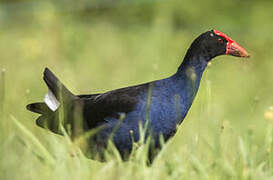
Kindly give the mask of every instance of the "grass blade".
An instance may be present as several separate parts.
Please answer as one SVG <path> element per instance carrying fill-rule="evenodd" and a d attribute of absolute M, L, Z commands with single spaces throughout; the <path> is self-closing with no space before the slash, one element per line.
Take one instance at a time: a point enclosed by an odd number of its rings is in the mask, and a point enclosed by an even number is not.
<path fill-rule="evenodd" d="M 1 70 L 0 79 L 0 117 L 3 117 L 4 111 L 4 106 L 5 90 L 5 69 L 3 69 Z"/>
<path fill-rule="evenodd" d="M 49 164 L 53 165 L 55 163 L 55 159 L 53 157 L 47 150 L 33 134 L 22 124 L 13 116 L 12 115 L 10 116 L 16 126 L 31 140 L 36 146 L 37 147 L 44 157 L 49 163 Z"/>

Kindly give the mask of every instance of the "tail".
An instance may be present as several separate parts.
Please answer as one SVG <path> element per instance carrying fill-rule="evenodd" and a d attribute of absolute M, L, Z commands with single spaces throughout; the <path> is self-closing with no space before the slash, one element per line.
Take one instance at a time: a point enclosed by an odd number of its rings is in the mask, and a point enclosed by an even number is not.
<path fill-rule="evenodd" d="M 75 97 L 61 82 L 48 68 L 45 68 L 43 78 L 48 87 L 49 91 L 48 92 L 45 96 L 44 99 L 44 103 L 34 103 L 27 105 L 27 109 L 33 112 L 41 114 L 45 114 L 50 111 L 56 111 L 62 102 L 66 102 L 68 103 L 74 99 Z"/>
<path fill-rule="evenodd" d="M 66 100 L 69 100 L 74 98 L 75 97 L 61 82 L 48 68 L 45 68 L 44 72 L 44 76 L 43 78 L 47 85 L 49 89 L 53 94 L 57 100 L 61 100 L 59 99 L 63 98 Z"/>
<path fill-rule="evenodd" d="M 48 114 L 46 113 L 51 111 L 51 110 L 45 103 L 41 102 L 37 102 L 37 103 L 28 104 L 26 107 L 28 110 L 39 114 Z"/>

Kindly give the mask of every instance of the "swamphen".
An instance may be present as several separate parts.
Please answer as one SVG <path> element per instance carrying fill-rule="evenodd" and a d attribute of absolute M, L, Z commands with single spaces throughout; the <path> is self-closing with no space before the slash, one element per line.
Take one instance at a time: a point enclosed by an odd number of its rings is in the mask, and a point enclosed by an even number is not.
<path fill-rule="evenodd" d="M 175 134 L 177 126 L 183 121 L 197 93 L 202 75 L 207 65 L 214 57 L 225 54 L 240 57 L 248 57 L 248 53 L 237 43 L 220 31 L 212 30 L 202 34 L 193 41 L 176 73 L 167 78 L 129 87 L 119 89 L 99 94 L 81 95 L 75 95 L 70 92 L 48 68 L 45 69 L 43 78 L 49 89 L 43 102 L 26 105 L 28 110 L 42 115 L 36 120 L 36 124 L 41 127 L 46 128 L 55 133 L 62 134 L 60 123 L 66 131 L 70 132 L 72 139 L 90 130 L 98 128 L 97 133 L 87 139 L 87 149 L 91 158 L 97 158 L 102 161 L 104 158 L 103 150 L 106 148 L 110 138 L 114 143 L 123 158 L 126 159 L 132 150 L 132 145 L 134 141 L 138 141 L 140 137 L 139 129 L 141 124 L 146 127 L 145 138 L 150 137 L 151 141 L 151 149 L 160 149 L 160 136 L 166 141 Z M 154 156 L 151 151 L 149 154 L 151 161 Z M 63 118 L 59 118 L 61 113 Z"/>

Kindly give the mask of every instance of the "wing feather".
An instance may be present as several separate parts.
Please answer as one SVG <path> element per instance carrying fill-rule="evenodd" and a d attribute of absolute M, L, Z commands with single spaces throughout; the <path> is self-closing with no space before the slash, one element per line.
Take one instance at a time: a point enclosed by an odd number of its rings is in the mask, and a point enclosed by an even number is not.
<path fill-rule="evenodd" d="M 147 91 L 148 87 L 148 83 L 140 85 L 128 87 L 107 92 L 102 94 L 86 95 L 82 95 L 80 96 L 84 103 L 83 110 L 83 114 L 84 118 L 87 122 L 89 128 L 93 128 L 105 122 L 105 118 L 112 118 L 119 119 L 120 114 L 123 113 L 128 113 L 134 110 L 135 105 L 139 102 L 139 95 L 144 92 Z"/>

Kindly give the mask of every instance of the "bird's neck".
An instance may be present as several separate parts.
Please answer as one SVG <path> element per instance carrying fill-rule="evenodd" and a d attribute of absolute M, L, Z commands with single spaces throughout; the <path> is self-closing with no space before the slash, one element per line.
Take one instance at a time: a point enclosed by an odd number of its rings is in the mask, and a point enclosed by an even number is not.
<path fill-rule="evenodd" d="M 186 84 L 188 98 L 192 101 L 197 93 L 202 75 L 209 61 L 210 60 L 208 56 L 199 55 L 191 52 L 191 49 L 189 49 L 182 63 L 179 67 L 177 71 L 172 77 L 172 78 L 176 83 L 177 88 L 180 89 L 184 89 Z"/>
<path fill-rule="evenodd" d="M 189 68 L 190 68 L 194 70 L 197 76 L 202 76 L 202 74 L 206 67 L 208 62 L 212 59 L 211 58 L 208 52 L 204 51 L 203 52 L 201 48 L 196 48 L 192 46 L 188 49 L 183 61 L 179 67 L 177 73 L 178 74 L 182 74 L 188 71 L 186 70 Z"/>

